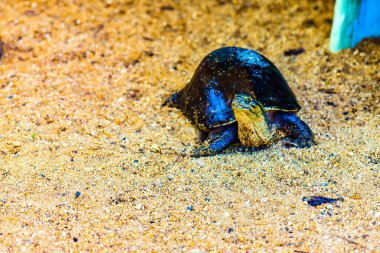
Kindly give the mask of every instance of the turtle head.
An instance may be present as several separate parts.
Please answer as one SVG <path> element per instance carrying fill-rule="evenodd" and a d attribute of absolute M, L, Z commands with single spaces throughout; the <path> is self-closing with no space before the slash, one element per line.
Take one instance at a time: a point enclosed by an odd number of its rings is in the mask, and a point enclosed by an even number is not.
<path fill-rule="evenodd" d="M 243 93 L 239 93 L 234 95 L 235 96 L 231 105 L 235 115 L 236 120 L 238 123 L 238 133 L 239 139 L 244 146 L 251 147 L 256 147 L 267 146 L 273 142 L 273 130 L 272 125 L 269 120 L 265 110 L 261 103 L 257 101 L 251 96 L 248 94 Z"/>
<path fill-rule="evenodd" d="M 265 112 L 261 104 L 255 100 L 250 95 L 243 93 L 236 93 L 232 103 L 232 108 L 234 112 L 239 111 L 239 112 L 247 114 L 250 118 L 254 119 L 258 117 L 262 117 L 262 114 L 265 113 Z"/>

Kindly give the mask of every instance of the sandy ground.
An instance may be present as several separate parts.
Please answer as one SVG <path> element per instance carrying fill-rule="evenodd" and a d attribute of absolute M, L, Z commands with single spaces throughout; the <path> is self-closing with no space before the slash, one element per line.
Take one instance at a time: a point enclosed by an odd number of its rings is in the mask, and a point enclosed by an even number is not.
<path fill-rule="evenodd" d="M 155 1 L 83 1 L 20 1 L 2 0 L 0 4 L 0 34 L 4 49 L 0 69 L 0 252 L 17 252 L 21 251 L 52 252 L 114 251 L 183 252 L 263 250 L 268 251 L 301 252 L 380 251 L 380 126 L 380 43 L 375 40 L 364 41 L 355 50 L 345 50 L 335 55 L 329 52 L 328 47 L 333 9 L 332 1 Z M 219 47 L 233 45 L 258 50 L 276 64 L 290 84 L 302 106 L 299 116 L 315 131 L 318 144 L 309 149 L 284 148 L 280 141 L 268 149 L 253 153 L 243 153 L 232 149 L 227 153 L 211 157 L 195 159 L 184 155 L 199 144 L 192 126 L 177 109 L 160 107 L 162 101 L 189 81 L 197 65 L 206 54 Z M 344 202 L 313 207 L 301 200 L 304 196 L 344 197 Z M 305 52 L 297 56 L 284 56 L 284 50 L 303 47 Z"/>

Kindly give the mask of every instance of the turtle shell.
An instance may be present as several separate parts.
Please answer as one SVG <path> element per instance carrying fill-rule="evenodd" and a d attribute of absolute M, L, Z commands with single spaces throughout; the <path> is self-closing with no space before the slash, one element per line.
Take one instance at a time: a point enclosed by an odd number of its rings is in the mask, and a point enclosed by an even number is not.
<path fill-rule="evenodd" d="M 173 101 L 176 105 L 187 117 L 190 121 L 201 129 L 206 131 L 219 126 L 230 124 L 236 121 L 231 105 L 233 99 L 236 93 L 247 93 L 262 104 L 266 110 L 279 110 L 291 112 L 297 112 L 301 109 L 294 94 L 278 69 L 266 58 L 260 54 L 254 51 L 242 48 L 234 47 L 224 47 L 216 50 L 207 55 L 202 61 L 196 70 L 190 82 L 181 90 L 173 96 Z"/>

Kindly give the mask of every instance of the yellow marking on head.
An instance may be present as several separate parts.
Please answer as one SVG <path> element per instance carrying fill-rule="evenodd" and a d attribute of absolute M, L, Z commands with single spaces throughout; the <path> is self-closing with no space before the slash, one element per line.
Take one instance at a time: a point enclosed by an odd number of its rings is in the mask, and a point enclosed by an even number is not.
<path fill-rule="evenodd" d="M 236 95 L 232 106 L 238 125 L 238 135 L 239 139 L 244 146 L 249 147 L 261 147 L 266 146 L 272 143 L 274 139 L 274 132 L 268 119 L 265 111 L 262 105 L 258 102 L 254 100 L 249 96 L 240 94 L 238 97 Z"/>

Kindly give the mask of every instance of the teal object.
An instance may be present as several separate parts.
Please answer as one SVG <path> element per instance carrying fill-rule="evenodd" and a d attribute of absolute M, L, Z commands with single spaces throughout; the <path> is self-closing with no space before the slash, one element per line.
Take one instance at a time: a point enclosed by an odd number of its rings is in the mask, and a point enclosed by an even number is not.
<path fill-rule="evenodd" d="M 380 37 L 380 0 L 337 0 L 335 4 L 333 25 L 332 27 L 330 43 L 330 50 L 333 52 L 337 52 L 345 48 L 354 48 L 362 39 L 370 37 Z"/>

